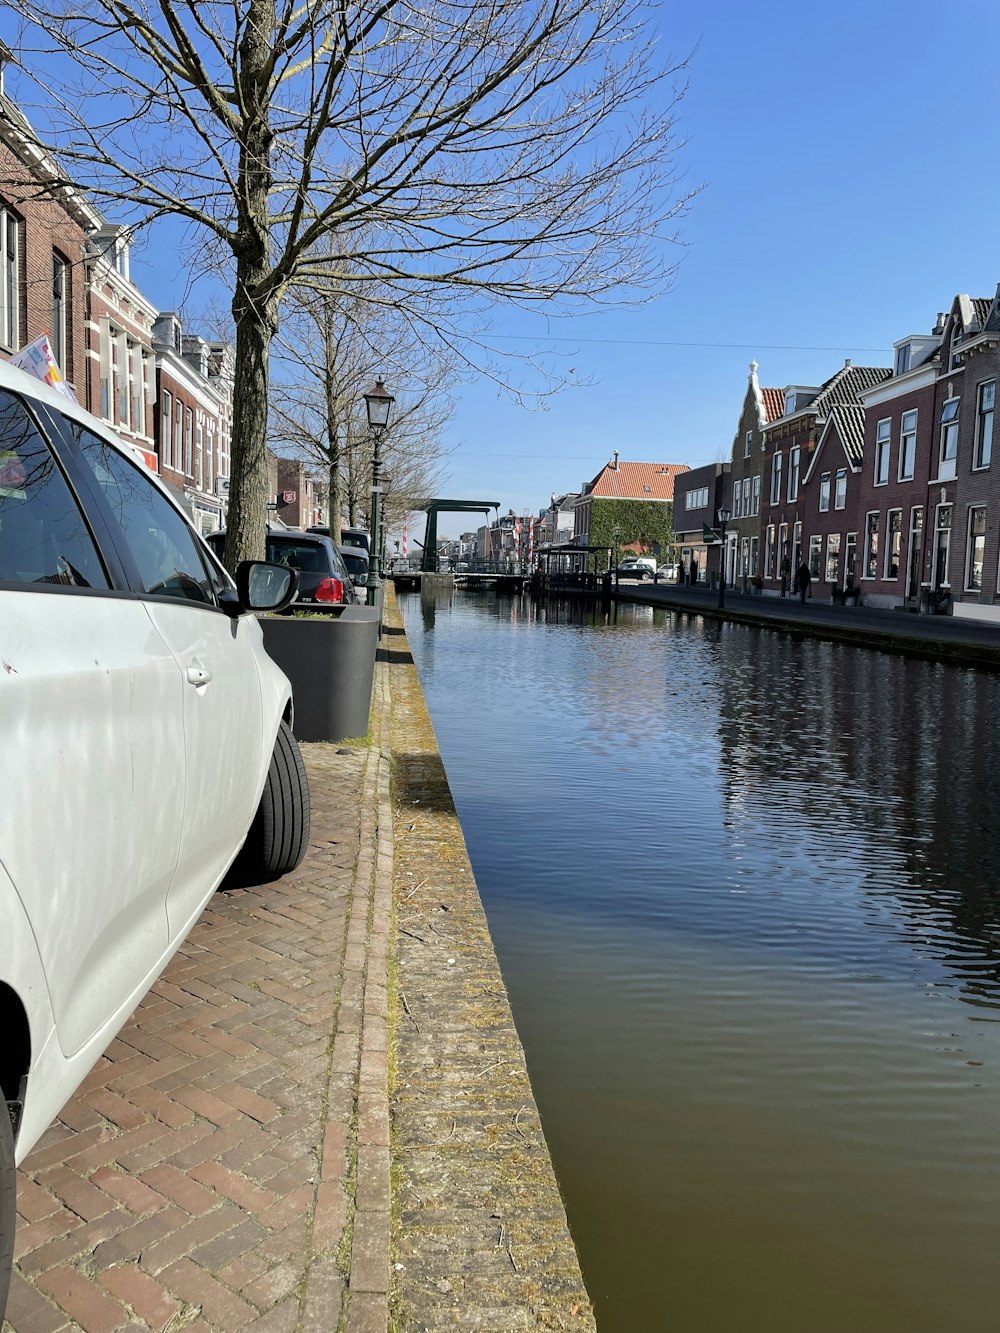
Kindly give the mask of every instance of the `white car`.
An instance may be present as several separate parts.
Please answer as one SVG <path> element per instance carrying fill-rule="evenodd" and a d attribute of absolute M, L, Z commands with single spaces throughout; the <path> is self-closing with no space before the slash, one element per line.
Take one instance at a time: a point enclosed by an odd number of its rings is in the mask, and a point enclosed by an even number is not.
<path fill-rule="evenodd" d="M 309 798 L 302 760 L 290 730 L 291 702 L 289 682 L 264 652 L 255 610 L 281 609 L 295 596 L 296 576 L 286 567 L 246 561 L 232 581 L 136 453 L 98 420 L 42 383 L 0 361 L 0 921 L 0 1082 L 9 1114 L 0 1113 L 0 1311 L 4 1308 L 13 1247 L 15 1169 L 63 1106 L 170 959 L 237 857 L 243 882 L 264 883 L 297 865 L 308 840 Z"/>

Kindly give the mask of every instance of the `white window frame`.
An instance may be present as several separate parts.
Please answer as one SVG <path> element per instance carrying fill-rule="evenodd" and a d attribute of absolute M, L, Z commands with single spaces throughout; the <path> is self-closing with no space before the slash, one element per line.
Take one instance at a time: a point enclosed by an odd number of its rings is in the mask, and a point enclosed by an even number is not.
<path fill-rule="evenodd" d="M 787 493 L 787 501 L 791 503 L 797 500 L 799 485 L 800 455 L 800 447 L 796 445 L 789 448 L 789 459 Z"/>
<path fill-rule="evenodd" d="M 967 535 L 964 580 L 964 591 L 968 593 L 981 594 L 983 586 L 983 575 L 985 568 L 986 515 L 987 507 L 983 505 L 969 506 L 967 518 Z M 979 585 L 972 585 L 970 577 L 974 561 L 973 557 L 974 543 L 980 544 L 981 555 L 979 560 L 980 576 Z M 982 514 L 982 533 L 973 535 L 973 519 L 975 514 Z"/>
<path fill-rule="evenodd" d="M 751 515 L 756 516 L 760 513 L 761 476 L 757 474 L 752 479 L 751 504 Z"/>
<path fill-rule="evenodd" d="M 846 506 L 847 480 L 848 471 L 845 467 L 837 470 L 834 483 L 834 510 L 844 510 Z"/>
<path fill-rule="evenodd" d="M 878 578 L 879 535 L 881 511 L 867 511 L 865 518 L 864 541 L 862 556 L 862 579 L 868 580 Z M 868 573 L 874 560 L 875 573 Z"/>
<path fill-rule="evenodd" d="M 824 566 L 824 581 L 831 584 L 838 584 L 840 573 L 841 539 L 841 533 L 828 533 L 826 537 L 826 554 Z M 836 563 L 831 577 L 831 558 L 835 559 Z"/>
<path fill-rule="evenodd" d="M 822 545 L 823 539 L 821 534 L 812 534 L 809 540 L 808 567 L 813 580 L 819 581 L 822 568 Z"/>
<path fill-rule="evenodd" d="M 752 449 L 753 430 L 748 430 L 745 434 L 743 459 L 748 459 L 751 457 Z"/>
<path fill-rule="evenodd" d="M 917 433 L 918 413 L 917 409 L 911 409 L 902 413 L 900 423 L 900 441 L 898 471 L 898 481 L 913 481 L 915 470 L 916 438 Z"/>
<path fill-rule="evenodd" d="M 781 503 L 781 491 L 783 460 L 783 453 L 779 450 L 774 453 L 772 460 L 771 490 L 770 503 L 773 505 Z"/>
<path fill-rule="evenodd" d="M 774 572 L 774 563 L 776 532 L 774 523 L 766 526 L 764 555 L 763 578 L 772 579 Z"/>
<path fill-rule="evenodd" d="M 819 512 L 828 512 L 830 508 L 831 484 L 831 475 L 828 471 L 821 474 L 820 478 L 818 498 L 818 506 Z"/>
<path fill-rule="evenodd" d="M 20 342 L 21 272 L 20 220 L 17 214 L 5 206 L 0 206 L 0 345 L 12 352 L 18 349 Z"/>
<path fill-rule="evenodd" d="M 957 474 L 957 464 L 960 411 L 960 397 L 952 397 L 943 402 L 940 423 L 940 427 L 937 480 L 954 480 Z"/>
<path fill-rule="evenodd" d="M 888 509 L 886 513 L 885 538 L 882 560 L 882 577 L 884 581 L 895 581 L 900 577 L 902 549 L 902 509 L 897 507 Z M 892 574 L 889 567 L 895 557 L 896 573 Z M 898 520 L 894 531 L 893 525 L 893 518 L 894 514 Z"/>
<path fill-rule="evenodd" d="M 173 469 L 173 396 L 170 391 L 163 389 L 160 417 L 161 427 L 161 463 L 163 467 Z"/>
<path fill-rule="evenodd" d="M 877 421 L 874 454 L 874 486 L 883 486 L 888 484 L 889 478 L 891 447 L 891 431 L 892 423 L 891 418 L 884 418 Z"/>
<path fill-rule="evenodd" d="M 996 379 L 980 382 L 977 388 L 977 405 L 975 447 L 973 465 L 973 470 L 983 470 L 989 468 L 991 462 L 995 409 L 995 401 Z"/>

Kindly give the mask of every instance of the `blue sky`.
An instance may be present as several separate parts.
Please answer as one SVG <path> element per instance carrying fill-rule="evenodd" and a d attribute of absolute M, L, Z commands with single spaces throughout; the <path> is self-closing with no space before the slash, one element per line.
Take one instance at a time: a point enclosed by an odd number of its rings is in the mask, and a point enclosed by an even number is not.
<path fill-rule="evenodd" d="M 500 499 L 520 513 L 593 476 L 617 447 L 625 458 L 700 464 L 728 454 L 753 355 L 763 384 L 821 383 L 851 356 L 856 364 L 888 364 L 893 340 L 929 328 L 957 291 L 991 296 L 1000 278 L 1000 172 L 997 168 L 996 127 L 1000 121 L 1000 88 L 982 55 L 1000 50 L 1000 5 L 966 0 L 946 17 L 940 5 L 848 1 L 834 6 L 768 2 L 666 7 L 662 11 L 663 40 L 677 51 L 697 46 L 679 127 L 687 141 L 680 158 L 689 184 L 706 184 L 683 225 L 685 253 L 674 289 L 651 306 L 549 322 L 577 377 L 598 383 L 557 396 L 545 412 L 527 412 L 506 402 L 489 386 L 464 386 L 452 425 L 449 494 Z M 496 323 L 513 347 L 537 344 L 539 323 L 512 313 Z"/>
<path fill-rule="evenodd" d="M 577 379 L 595 383 L 557 395 L 544 412 L 520 409 L 484 382 L 463 385 L 446 440 L 452 449 L 445 495 L 496 499 L 522 513 L 593 476 L 617 447 L 624 458 L 698 464 L 728 455 L 752 356 L 758 359 L 762 384 L 821 383 L 850 356 L 858 364 L 888 364 L 892 340 L 930 327 L 957 291 L 991 296 L 1000 278 L 1000 255 L 996 243 L 1000 196 L 995 127 L 1000 123 L 1000 88 L 985 57 L 1000 49 L 1000 7 L 985 0 L 967 0 L 948 12 L 939 4 L 846 0 L 834 7 L 776 1 L 725 3 L 665 6 L 659 13 L 663 44 L 676 53 L 696 48 L 678 130 L 686 140 L 679 159 L 687 186 L 705 183 L 683 224 L 683 261 L 673 290 L 646 308 L 542 319 L 513 311 L 496 315 L 496 344 L 530 352 L 548 331 Z M 140 264 L 134 276 L 165 307 L 183 283 L 182 269 L 146 275 Z M 442 521 L 443 534 L 455 535 L 464 523 Z"/>

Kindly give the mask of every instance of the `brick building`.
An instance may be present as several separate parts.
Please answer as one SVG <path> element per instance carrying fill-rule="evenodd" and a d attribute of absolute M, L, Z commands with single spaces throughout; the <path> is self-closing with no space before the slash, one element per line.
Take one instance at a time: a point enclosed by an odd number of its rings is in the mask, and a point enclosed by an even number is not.
<path fill-rule="evenodd" d="M 718 509 L 724 505 L 729 506 L 729 464 L 714 463 L 680 473 L 673 481 L 673 536 L 678 549 L 683 581 L 690 584 L 717 583 L 720 561 L 720 544 L 705 541 L 705 528 L 716 530 Z"/>
<path fill-rule="evenodd" d="M 276 486 L 272 498 L 276 506 L 275 513 L 279 521 L 287 527 L 304 529 L 316 525 L 326 525 L 328 521 L 328 510 L 325 487 L 317 481 L 309 467 L 301 461 L 277 456 Z M 332 533 L 335 541 L 339 541 L 339 533 Z"/>
<path fill-rule="evenodd" d="M 86 237 L 100 227 L 103 220 L 79 192 L 59 183 L 60 177 L 53 159 L 41 149 L 28 121 L 3 92 L 3 67 L 10 59 L 10 52 L 0 42 L 0 355 L 7 357 L 47 332 L 63 376 L 80 401 L 86 403 L 85 277 L 84 260 Z"/>
<path fill-rule="evenodd" d="M 156 447 L 162 477 L 188 509 L 201 533 L 206 534 L 224 526 L 229 477 L 232 404 L 232 354 L 227 345 L 184 334 L 178 315 L 167 311 L 156 318 L 153 329 L 156 375 Z"/>
<path fill-rule="evenodd" d="M 811 508 L 803 478 L 815 476 L 811 458 L 835 408 L 860 406 L 860 394 L 891 377 L 889 368 L 855 367 L 849 361 L 820 387 L 791 385 L 786 388 L 783 414 L 764 428 L 762 520 L 764 527 L 763 577 L 765 589 L 774 593 L 782 590 L 783 569 L 790 580 L 801 562 L 816 546 L 810 539 L 820 532 L 818 501 L 822 473 L 816 479 L 816 489 Z M 837 433 L 849 430 L 848 417 L 843 417 Z M 853 446 L 842 437 L 841 448 Z"/>
<path fill-rule="evenodd" d="M 725 501 L 732 515 L 727 533 L 727 582 L 744 582 L 760 575 L 761 543 L 761 502 L 764 483 L 764 429 L 783 414 L 785 397 L 782 389 L 759 386 L 757 362 L 750 363 L 748 383 L 733 444 L 729 474 L 729 492 Z M 710 523 L 716 522 L 714 512 Z"/>

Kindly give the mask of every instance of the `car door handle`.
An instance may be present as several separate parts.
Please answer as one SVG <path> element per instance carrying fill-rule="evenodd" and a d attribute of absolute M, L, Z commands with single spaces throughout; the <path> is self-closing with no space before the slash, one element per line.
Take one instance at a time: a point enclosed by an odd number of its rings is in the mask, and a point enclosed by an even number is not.
<path fill-rule="evenodd" d="M 201 686 L 210 682 L 213 679 L 211 670 L 198 665 L 191 665 L 186 668 L 186 678 L 189 684 L 196 686 Z"/>

